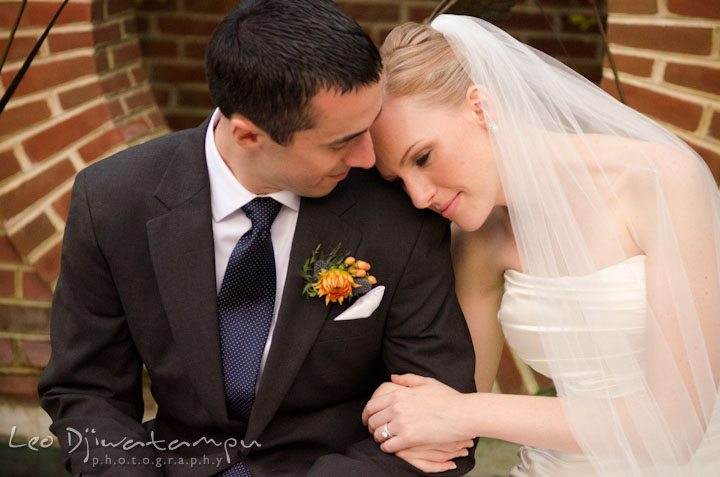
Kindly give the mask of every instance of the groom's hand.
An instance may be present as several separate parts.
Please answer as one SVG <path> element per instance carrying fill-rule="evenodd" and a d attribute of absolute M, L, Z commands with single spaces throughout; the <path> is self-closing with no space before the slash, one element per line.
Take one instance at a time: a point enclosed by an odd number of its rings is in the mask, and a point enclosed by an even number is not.
<path fill-rule="evenodd" d="M 395 455 L 422 471 L 428 473 L 436 473 L 456 469 L 457 465 L 451 460 L 460 457 L 464 457 L 469 455 L 469 448 L 472 448 L 474 444 L 473 440 L 466 440 L 443 444 L 436 444 L 425 446 L 412 447 L 395 453 Z"/>

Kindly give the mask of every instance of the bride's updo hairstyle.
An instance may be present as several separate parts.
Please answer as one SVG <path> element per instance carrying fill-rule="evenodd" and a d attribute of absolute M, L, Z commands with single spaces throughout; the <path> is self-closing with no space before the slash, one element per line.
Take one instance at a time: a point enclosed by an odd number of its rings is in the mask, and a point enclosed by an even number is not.
<path fill-rule="evenodd" d="M 420 95 L 435 103 L 453 106 L 461 104 L 469 87 L 472 83 L 443 34 L 427 25 L 410 22 L 401 25 L 392 30 L 385 40 L 380 50 L 383 59 L 384 91 L 386 96 L 399 96 Z"/>

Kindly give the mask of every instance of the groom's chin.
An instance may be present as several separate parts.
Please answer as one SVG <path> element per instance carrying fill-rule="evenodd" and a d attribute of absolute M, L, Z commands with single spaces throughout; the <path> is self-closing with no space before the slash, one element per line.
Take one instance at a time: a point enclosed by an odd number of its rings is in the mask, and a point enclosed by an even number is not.
<path fill-rule="evenodd" d="M 341 181 L 328 181 L 311 188 L 304 190 L 298 194 L 304 197 L 313 198 L 321 198 L 326 196 L 330 194 Z"/>

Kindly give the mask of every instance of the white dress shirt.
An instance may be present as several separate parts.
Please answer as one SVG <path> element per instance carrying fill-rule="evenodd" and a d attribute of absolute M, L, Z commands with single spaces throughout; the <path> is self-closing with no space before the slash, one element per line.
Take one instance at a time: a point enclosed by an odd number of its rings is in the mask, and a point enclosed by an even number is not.
<path fill-rule="evenodd" d="M 216 278 L 216 287 L 219 292 L 231 253 L 241 236 L 250 229 L 252 223 L 240 208 L 258 196 L 245 189 L 235 177 L 219 154 L 214 138 L 214 131 L 221 117 L 220 109 L 216 109 L 212 116 L 206 135 L 205 150 L 210 186 Z M 276 295 L 272 321 L 267 341 L 264 350 L 256 385 L 257 389 L 270 347 L 288 271 L 289 257 L 300 205 L 300 196 L 287 191 L 282 191 L 261 196 L 270 197 L 283 204 L 271 228 L 271 237 L 274 253 L 276 272 Z"/>

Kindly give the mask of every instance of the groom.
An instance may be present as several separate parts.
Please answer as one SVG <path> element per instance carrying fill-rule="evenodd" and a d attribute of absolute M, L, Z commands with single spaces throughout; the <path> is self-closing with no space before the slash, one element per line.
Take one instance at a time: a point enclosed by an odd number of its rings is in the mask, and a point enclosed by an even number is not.
<path fill-rule="evenodd" d="M 319 476 L 415 475 L 421 472 L 394 455 L 384 454 L 361 423 L 361 411 L 375 388 L 393 373 L 413 372 L 437 378 L 462 391 L 472 391 L 474 358 L 468 332 L 455 298 L 449 255 L 449 227 L 437 214 L 414 210 L 402 191 L 382 181 L 373 169 L 374 155 L 368 129 L 381 110 L 380 58 L 375 47 L 355 22 L 326 0 L 250 0 L 242 2 L 220 23 L 207 48 L 207 74 L 211 94 L 219 109 L 198 128 L 178 132 L 117 154 L 83 170 L 76 178 L 64 239 L 61 272 L 53 303 L 51 360 L 40 382 L 41 403 L 53 419 L 52 431 L 59 437 L 68 468 L 76 475 L 158 476 L 162 475 Z M 341 250 L 370 263 L 377 283 L 365 296 L 344 304 L 303 296 L 302 266 L 318 245 L 327 253 L 341 242 Z M 146 367 L 158 407 L 156 419 L 143 424 L 142 367 Z M 472 457 L 456 459 L 458 469 L 448 475 L 464 475 L 473 465 Z"/>

